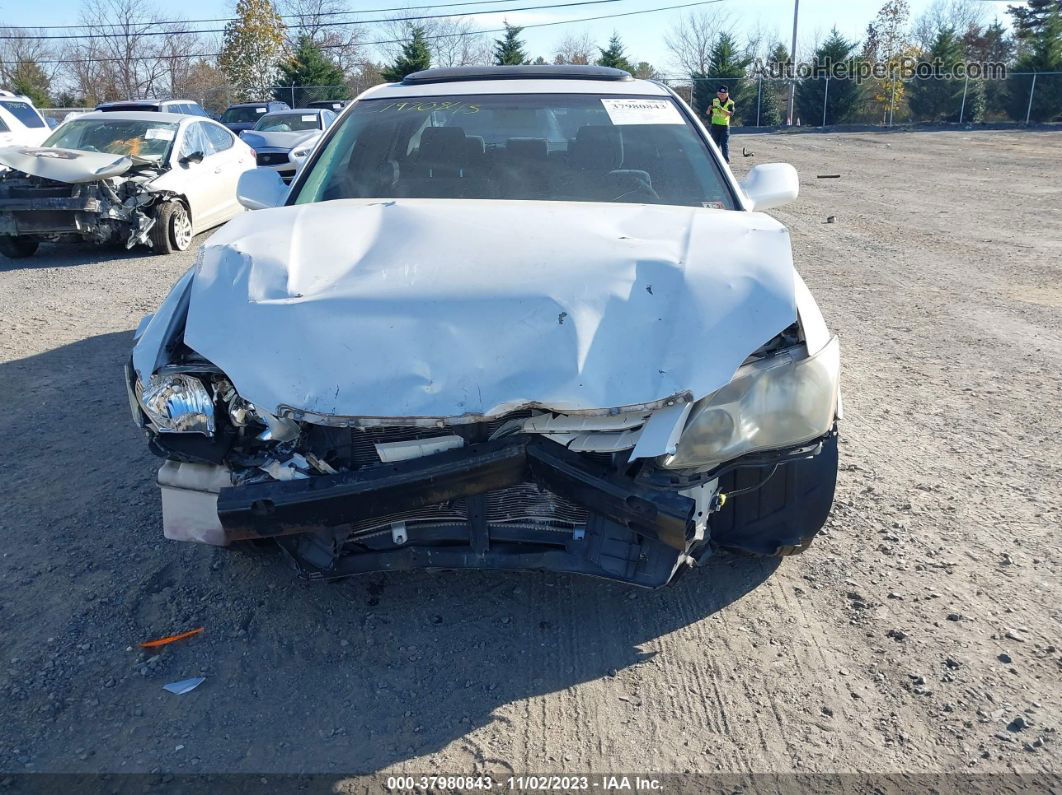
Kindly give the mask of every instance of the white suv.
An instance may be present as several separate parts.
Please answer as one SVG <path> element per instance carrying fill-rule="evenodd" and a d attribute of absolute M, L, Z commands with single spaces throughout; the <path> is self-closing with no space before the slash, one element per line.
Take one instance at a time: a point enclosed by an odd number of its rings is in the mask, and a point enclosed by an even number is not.
<path fill-rule="evenodd" d="M 19 145 L 38 145 L 49 135 L 51 130 L 41 115 L 34 106 L 29 98 L 6 91 L 0 90 L 0 146 Z"/>

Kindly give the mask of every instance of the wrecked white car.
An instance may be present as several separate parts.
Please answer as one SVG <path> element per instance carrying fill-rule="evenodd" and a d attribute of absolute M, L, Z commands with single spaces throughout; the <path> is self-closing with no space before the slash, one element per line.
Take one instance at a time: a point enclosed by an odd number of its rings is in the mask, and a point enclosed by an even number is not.
<path fill-rule="evenodd" d="M 11 258 L 31 256 L 42 242 L 120 243 L 130 248 L 137 244 L 150 245 L 158 254 L 188 249 L 195 234 L 223 223 L 243 209 L 236 197 L 236 185 L 243 172 L 254 168 L 254 152 L 223 126 L 210 120 L 178 114 L 141 112 L 86 113 L 59 126 L 40 146 L 12 146 L 0 149 L 0 192 L 0 252 Z"/>
<path fill-rule="evenodd" d="M 596 66 L 433 69 L 366 92 L 338 119 L 288 192 L 274 172 L 257 169 L 240 181 L 241 201 L 260 210 L 237 218 L 205 243 L 194 266 L 139 329 L 127 374 L 131 411 L 163 464 L 159 472 L 166 537 L 222 545 L 245 539 L 276 538 L 306 577 L 329 578 L 377 570 L 482 568 L 563 570 L 658 587 L 720 548 L 782 556 L 805 549 L 828 518 L 837 470 L 839 348 L 792 263 L 788 230 L 761 210 L 796 198 L 796 174 L 787 164 L 759 165 L 739 186 L 690 110 L 667 87 Z"/>

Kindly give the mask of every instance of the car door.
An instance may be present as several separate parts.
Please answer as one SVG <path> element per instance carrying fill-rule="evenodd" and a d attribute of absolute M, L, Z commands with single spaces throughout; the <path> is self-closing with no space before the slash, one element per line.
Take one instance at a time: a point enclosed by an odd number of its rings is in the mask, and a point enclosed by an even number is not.
<path fill-rule="evenodd" d="M 252 150 L 222 125 L 210 122 L 203 122 L 205 132 L 216 153 L 211 157 L 215 160 L 214 174 L 219 183 L 219 188 L 223 193 L 222 201 L 219 207 L 218 223 L 225 221 L 244 209 L 237 199 L 237 185 L 240 177 L 243 173 L 256 167 L 255 159 Z"/>
<path fill-rule="evenodd" d="M 171 170 L 155 180 L 153 184 L 156 188 L 170 190 L 185 197 L 190 209 L 194 231 L 198 233 L 217 224 L 225 205 L 225 191 L 215 170 L 219 166 L 213 146 L 205 130 L 206 122 L 196 121 L 184 125 L 171 154 Z M 197 163 L 197 154 L 202 157 Z"/>

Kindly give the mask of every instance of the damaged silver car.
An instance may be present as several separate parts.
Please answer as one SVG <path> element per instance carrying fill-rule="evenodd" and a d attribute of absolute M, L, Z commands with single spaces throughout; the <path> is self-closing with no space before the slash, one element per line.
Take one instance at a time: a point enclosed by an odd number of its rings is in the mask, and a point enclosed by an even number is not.
<path fill-rule="evenodd" d="M 242 173 L 255 167 L 252 150 L 219 123 L 197 117 L 166 113 L 132 112 L 101 112 L 80 115 L 57 128 L 40 146 L 11 146 L 0 149 L 0 210 L 0 253 L 13 258 L 32 256 L 41 242 L 83 242 L 101 244 L 148 245 L 159 254 L 188 249 L 195 234 L 223 223 L 244 209 L 236 199 L 236 186 Z"/>
<path fill-rule="evenodd" d="M 328 131 L 289 191 L 270 169 L 249 171 L 240 182 L 240 200 L 254 209 L 211 237 L 156 313 L 139 326 L 126 375 L 132 415 L 159 457 L 164 534 L 172 539 L 222 545 L 249 539 L 275 539 L 308 578 L 325 579 L 379 570 L 485 568 L 575 572 L 656 588 L 721 548 L 773 556 L 803 551 L 823 526 L 832 505 L 837 468 L 840 350 L 792 262 L 789 233 L 763 211 L 797 197 L 797 177 L 788 164 L 760 165 L 739 185 L 695 116 L 668 87 L 604 67 L 527 67 L 432 69 L 363 93 Z"/>

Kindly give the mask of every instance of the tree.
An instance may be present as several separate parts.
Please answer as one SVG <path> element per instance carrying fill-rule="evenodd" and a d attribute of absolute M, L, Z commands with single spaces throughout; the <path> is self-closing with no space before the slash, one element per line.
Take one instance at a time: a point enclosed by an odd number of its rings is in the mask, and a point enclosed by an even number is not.
<path fill-rule="evenodd" d="M 650 63 L 646 61 L 640 61 L 634 66 L 632 74 L 636 79 L 655 80 L 659 80 L 663 79 L 663 75 Z"/>
<path fill-rule="evenodd" d="M 824 76 L 815 76 L 799 81 L 795 98 L 797 115 L 806 123 L 821 124 L 824 116 L 823 109 L 825 103 L 825 124 L 844 123 L 851 120 L 859 111 L 863 101 L 863 89 L 855 79 L 829 79 L 827 93 L 827 81 Z M 858 43 L 845 39 L 835 27 L 828 37 L 815 51 L 812 68 L 821 72 L 828 64 L 846 64 L 850 75 L 855 70 L 856 60 L 853 55 Z"/>
<path fill-rule="evenodd" d="M 284 41 L 285 27 L 271 0 L 236 0 L 236 19 L 226 24 L 224 31 L 224 43 L 217 63 L 242 100 L 262 100 L 269 96 L 278 76 L 278 68 L 284 55 L 285 47 Z"/>
<path fill-rule="evenodd" d="M 1029 121 L 1042 122 L 1050 121 L 1062 115 L 1062 75 L 1038 75 L 1031 107 L 1028 103 L 1034 75 L 1021 73 L 1062 71 L 1062 11 L 1055 11 L 1044 18 L 1043 25 L 1026 36 L 1026 45 L 1016 61 L 1008 79 L 1007 110 L 1012 119 L 1024 121 L 1028 113 Z"/>
<path fill-rule="evenodd" d="M 864 57 L 885 66 L 887 77 L 875 80 L 874 100 L 882 109 L 883 121 L 891 120 L 904 99 L 904 84 L 899 73 L 902 60 L 912 54 L 908 28 L 910 13 L 908 0 L 888 0 L 878 11 L 875 21 L 869 26 L 864 48 Z"/>
<path fill-rule="evenodd" d="M 554 60 L 554 64 L 586 65 L 590 63 L 595 47 L 588 34 L 578 35 L 570 34 L 560 41 L 556 49 Z"/>
<path fill-rule="evenodd" d="M 494 64 L 499 65 L 528 65 L 529 60 L 523 48 L 524 44 L 519 36 L 524 28 L 518 26 L 514 26 L 505 21 L 505 32 L 503 38 L 495 41 L 494 54 Z"/>
<path fill-rule="evenodd" d="M 704 75 L 709 73 L 711 51 L 720 33 L 732 31 L 733 26 L 727 13 L 701 11 L 689 13 L 680 17 L 665 35 L 665 44 L 670 51 L 680 71 L 685 74 L 693 75 L 697 74 Z"/>
<path fill-rule="evenodd" d="M 350 13 L 345 0 L 276 0 L 285 17 L 291 20 L 286 31 L 286 48 L 295 51 L 303 37 L 308 37 L 320 50 L 328 52 L 329 56 L 344 72 L 353 70 L 364 60 L 361 43 L 364 25 L 338 26 L 334 22 L 344 19 L 341 15 Z"/>
<path fill-rule="evenodd" d="M 30 97 L 37 107 L 47 107 L 49 103 L 49 93 L 53 80 L 54 73 L 44 68 L 43 61 L 53 60 L 55 54 L 43 40 L 32 38 L 30 36 L 45 35 L 43 31 L 31 31 L 13 28 L 8 28 L 3 31 L 4 39 L 0 40 L 0 84 L 18 93 Z"/>
<path fill-rule="evenodd" d="M 1053 13 L 1062 13 L 1062 0 L 1026 0 L 1025 6 L 1008 6 L 1008 12 L 1014 21 L 1017 35 L 1019 39 L 1028 39 L 1036 37 L 1048 24 Z"/>
<path fill-rule="evenodd" d="M 414 25 L 410 30 L 410 37 L 393 64 L 379 72 L 386 82 L 399 82 L 409 74 L 431 68 L 431 54 L 426 41 L 424 28 Z"/>
<path fill-rule="evenodd" d="M 755 121 L 756 90 L 754 85 L 750 87 L 747 78 L 747 69 L 752 60 L 749 56 L 739 53 L 735 38 L 728 32 L 722 32 L 717 37 L 709 52 L 706 72 L 691 74 L 693 85 L 693 103 L 695 111 L 701 118 L 708 118 L 710 105 L 720 85 L 726 85 L 731 99 L 735 102 L 735 112 L 730 124 L 742 124 L 751 117 Z M 752 106 L 749 108 L 750 94 Z"/>
<path fill-rule="evenodd" d="M 325 56 L 324 52 L 313 41 L 309 35 L 303 35 L 298 41 L 298 45 L 292 56 L 280 64 L 280 83 L 275 90 L 275 94 L 278 99 L 292 101 L 294 107 L 302 107 L 315 100 L 344 99 L 348 92 L 343 71 L 339 66 Z"/>
<path fill-rule="evenodd" d="M 936 0 L 915 20 L 912 30 L 912 40 L 925 53 L 931 49 L 939 33 L 945 29 L 952 29 L 956 37 L 960 39 L 970 30 L 982 27 L 985 19 L 985 4 L 966 0 Z"/>
<path fill-rule="evenodd" d="M 596 62 L 597 66 L 616 68 L 632 73 L 634 69 L 625 56 L 623 46 L 620 37 L 615 31 L 609 41 L 607 48 L 599 48 L 600 56 Z"/>
<path fill-rule="evenodd" d="M 997 20 L 986 28 L 978 26 L 969 29 L 963 36 L 963 42 L 966 52 L 966 57 L 971 61 L 982 64 L 993 63 L 1009 64 L 1014 56 L 1014 42 L 1004 26 Z"/>
<path fill-rule="evenodd" d="M 957 121 L 962 107 L 963 94 L 966 87 L 965 81 L 951 79 L 956 65 L 965 60 L 964 46 L 952 27 L 945 27 L 937 32 L 929 48 L 925 51 L 921 62 L 932 65 L 939 64 L 942 69 L 941 74 L 914 80 L 909 89 L 909 105 L 914 118 L 919 121 Z M 969 117 L 964 111 L 964 116 Z"/>

